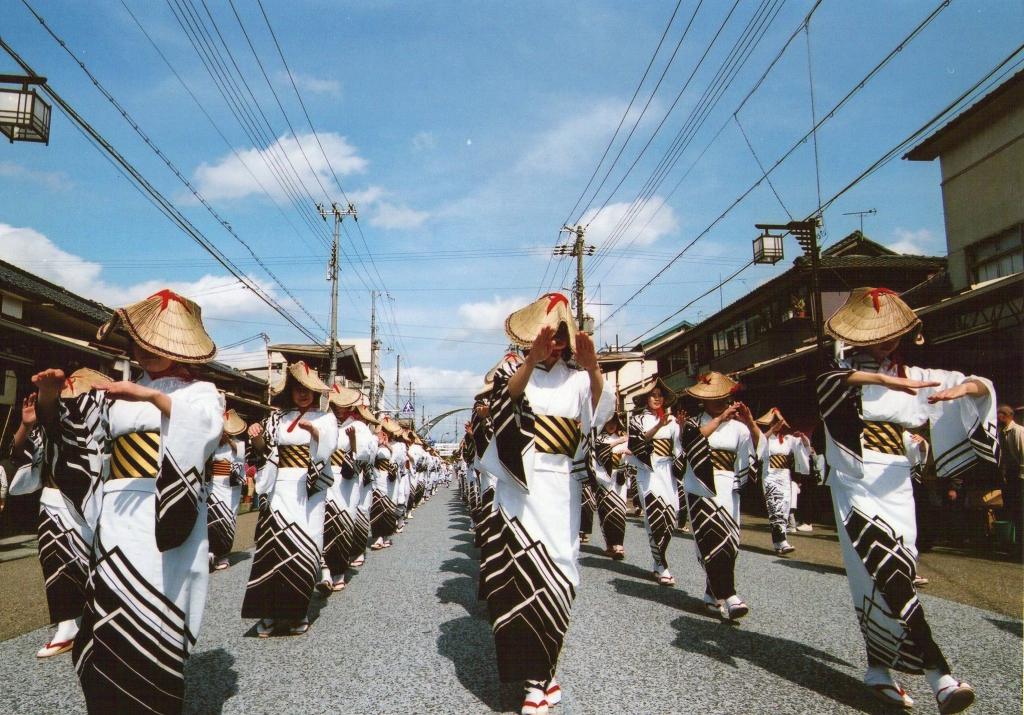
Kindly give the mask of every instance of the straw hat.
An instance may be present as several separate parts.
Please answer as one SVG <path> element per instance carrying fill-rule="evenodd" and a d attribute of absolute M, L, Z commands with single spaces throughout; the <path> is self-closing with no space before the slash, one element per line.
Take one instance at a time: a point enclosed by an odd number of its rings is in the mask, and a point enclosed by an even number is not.
<path fill-rule="evenodd" d="M 633 396 L 634 405 L 639 408 L 645 408 L 647 404 L 646 400 L 650 393 L 656 388 L 660 388 L 664 398 L 663 407 L 670 407 L 676 402 L 677 396 L 660 377 L 655 376 L 654 380 L 650 386 L 645 389 L 642 393 Z"/>
<path fill-rule="evenodd" d="M 60 394 L 60 398 L 65 399 L 69 399 L 77 397 L 88 392 L 98 384 L 106 383 L 112 380 L 104 374 L 89 368 L 80 368 L 72 373 L 65 381 L 65 384 Z"/>
<path fill-rule="evenodd" d="M 852 290 L 846 302 L 825 322 L 825 332 L 851 346 L 865 346 L 888 341 L 918 329 L 922 323 L 914 312 L 894 291 L 884 288 L 861 287 Z"/>
<path fill-rule="evenodd" d="M 299 361 L 288 366 L 286 374 L 292 378 L 301 385 L 314 392 L 327 393 L 331 390 L 327 384 L 322 381 L 316 370 L 310 367 L 304 361 Z"/>
<path fill-rule="evenodd" d="M 561 293 L 548 293 L 532 303 L 510 314 L 505 320 L 505 331 L 512 342 L 523 348 L 529 348 L 543 327 L 550 327 L 556 329 L 564 322 L 568 330 L 569 347 L 575 352 L 576 323 L 570 311 L 568 298 Z"/>
<path fill-rule="evenodd" d="M 280 375 L 280 378 L 275 381 L 272 375 L 268 378 L 268 382 L 270 382 L 270 391 L 272 396 L 280 395 L 284 390 L 287 384 L 287 373 Z"/>
<path fill-rule="evenodd" d="M 328 394 L 330 404 L 342 408 L 348 408 L 353 407 L 362 400 L 362 394 L 357 390 L 343 386 L 335 383 L 331 388 Z"/>
<path fill-rule="evenodd" d="M 201 318 L 201 310 L 198 304 L 165 288 L 140 302 L 117 309 L 109 321 L 100 327 L 97 333 L 97 340 L 102 341 L 121 323 L 135 343 L 145 350 L 181 363 L 203 363 L 211 361 L 216 353 L 216 346 L 205 330 Z"/>
<path fill-rule="evenodd" d="M 493 390 L 493 383 L 488 383 L 477 393 L 474 396 L 474 404 L 476 403 L 483 402 L 487 400 L 491 394 Z"/>
<path fill-rule="evenodd" d="M 782 414 L 776 407 L 772 407 L 763 415 L 755 420 L 756 424 L 762 427 L 767 428 L 777 421 L 781 421 L 783 426 L 789 426 Z"/>
<path fill-rule="evenodd" d="M 376 418 L 366 405 L 360 404 L 356 406 L 356 410 L 363 421 L 370 425 L 379 425 L 380 421 Z"/>
<path fill-rule="evenodd" d="M 697 382 L 686 389 L 686 393 L 700 400 L 716 400 L 726 398 L 740 390 L 740 384 L 722 373 L 716 372 L 711 372 L 699 377 Z"/>
<path fill-rule="evenodd" d="M 485 389 L 490 389 L 490 385 L 494 382 L 495 377 L 498 371 L 505 362 L 511 361 L 518 365 L 522 362 L 522 357 L 516 353 L 512 352 L 507 353 L 485 374 L 484 381 L 487 386 Z"/>
<path fill-rule="evenodd" d="M 396 437 L 402 437 L 405 430 L 398 422 L 389 417 L 385 417 L 380 422 L 380 424 L 387 433 Z"/>
<path fill-rule="evenodd" d="M 224 414 L 224 432 L 232 436 L 240 434 L 246 431 L 247 427 L 246 423 L 236 411 L 234 408 L 227 410 Z"/>

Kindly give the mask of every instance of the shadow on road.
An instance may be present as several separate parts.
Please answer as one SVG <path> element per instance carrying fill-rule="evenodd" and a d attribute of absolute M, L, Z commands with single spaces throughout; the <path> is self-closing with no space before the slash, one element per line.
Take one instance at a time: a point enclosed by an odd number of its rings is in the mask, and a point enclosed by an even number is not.
<path fill-rule="evenodd" d="M 608 582 L 621 594 L 646 600 L 675 609 L 681 610 L 695 615 L 711 617 L 706 613 L 702 599 L 691 596 L 679 588 L 670 588 L 651 583 L 616 578 Z M 714 621 L 718 621 L 718 617 L 714 617 Z"/>
<path fill-rule="evenodd" d="M 1002 630 L 1018 637 L 1019 638 L 1024 637 L 1024 623 L 1005 620 L 989 617 L 985 617 L 985 619 L 1001 630 Z"/>
<path fill-rule="evenodd" d="M 845 569 L 841 566 L 837 566 L 809 563 L 809 562 L 779 558 L 774 563 L 780 565 L 786 566 L 793 569 L 838 575 L 842 576 L 846 575 Z"/>
<path fill-rule="evenodd" d="M 233 667 L 235 658 L 222 648 L 194 654 L 188 660 L 185 667 L 186 697 L 184 713 L 222 713 L 225 702 L 238 693 L 238 675 Z"/>
<path fill-rule="evenodd" d="M 587 567 L 597 568 L 607 570 L 622 575 L 644 580 L 652 580 L 652 572 L 640 567 L 625 561 L 617 561 L 604 556 L 597 557 L 593 556 L 585 556 L 580 559 L 580 564 Z"/>
<path fill-rule="evenodd" d="M 850 666 L 850 664 L 831 654 L 799 642 L 758 633 L 739 627 L 731 628 L 710 620 L 681 616 L 671 623 L 679 631 L 674 644 L 682 650 L 710 657 L 736 669 L 741 674 L 744 668 L 743 661 L 768 671 L 798 686 L 808 689 L 845 706 L 869 713 L 888 713 L 884 706 L 874 702 L 861 681 L 831 667 L 830 664 Z M 785 685 L 779 687 L 780 696 L 784 691 Z"/>

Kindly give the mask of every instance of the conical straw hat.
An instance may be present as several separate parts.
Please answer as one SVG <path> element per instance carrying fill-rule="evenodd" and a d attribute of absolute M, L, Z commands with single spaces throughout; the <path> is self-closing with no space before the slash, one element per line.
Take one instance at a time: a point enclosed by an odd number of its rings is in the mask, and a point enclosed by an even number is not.
<path fill-rule="evenodd" d="M 504 355 L 485 375 L 484 380 L 485 384 L 489 385 L 494 382 L 495 377 L 498 371 L 505 362 L 511 361 L 517 365 L 522 362 L 522 358 L 517 353 L 509 352 Z M 488 386 L 486 389 L 490 389 Z"/>
<path fill-rule="evenodd" d="M 356 408 L 360 418 L 369 425 L 379 425 L 380 421 L 375 417 L 366 405 L 358 404 Z"/>
<path fill-rule="evenodd" d="M 275 397 L 281 394 L 284 390 L 287 384 L 287 372 L 275 380 L 272 375 L 268 378 L 268 382 L 270 382 L 270 391 L 272 396 Z"/>
<path fill-rule="evenodd" d="M 699 377 L 697 383 L 685 389 L 688 394 L 700 400 L 714 400 L 723 399 L 737 392 L 740 388 L 740 384 L 722 373 L 716 372 L 711 372 Z"/>
<path fill-rule="evenodd" d="M 245 422 L 235 409 L 230 409 L 224 413 L 224 432 L 232 436 L 238 435 L 246 431 L 247 427 Z"/>
<path fill-rule="evenodd" d="M 660 388 L 664 398 L 663 405 L 666 408 L 671 406 L 676 402 L 677 396 L 660 377 L 656 376 L 651 384 L 641 393 L 633 396 L 634 405 L 639 408 L 645 408 L 647 404 L 646 400 L 649 394 L 656 388 Z"/>
<path fill-rule="evenodd" d="M 825 332 L 851 346 L 866 346 L 888 341 L 917 329 L 922 324 L 911 308 L 894 292 L 885 288 L 860 287 L 852 290 L 846 302 L 825 322 Z"/>
<path fill-rule="evenodd" d="M 781 421 L 783 425 L 788 427 L 788 423 L 783 416 L 781 412 L 775 407 L 773 407 L 764 414 L 755 420 L 758 425 L 765 428 L 770 427 L 775 421 Z"/>
<path fill-rule="evenodd" d="M 97 340 L 101 341 L 121 323 L 134 342 L 147 351 L 183 363 L 203 363 L 211 361 L 216 353 L 216 346 L 205 330 L 201 318 L 201 310 L 198 304 L 169 290 L 164 289 L 139 302 L 117 310 L 109 321 L 100 327 L 97 333 Z"/>
<path fill-rule="evenodd" d="M 560 293 L 548 293 L 532 303 L 510 314 L 505 320 L 505 331 L 509 338 L 518 346 L 526 348 L 530 347 L 542 328 L 546 326 L 557 330 L 560 324 L 565 323 L 568 330 L 569 346 L 574 353 L 576 349 L 575 338 L 577 330 L 575 320 L 570 311 L 568 298 Z"/>
<path fill-rule="evenodd" d="M 388 417 L 384 417 L 380 422 L 381 425 L 387 433 L 393 436 L 400 437 L 404 434 L 404 429 L 398 422 Z"/>
<path fill-rule="evenodd" d="M 314 392 L 327 393 L 331 389 L 321 379 L 316 370 L 312 368 L 302 361 L 288 365 L 287 374 L 297 381 L 301 385 Z"/>
<path fill-rule="evenodd" d="M 110 382 L 111 378 L 104 374 L 89 368 L 80 368 L 67 377 L 63 388 L 60 394 L 60 398 L 65 399 L 69 399 L 77 397 L 88 392 L 98 384 Z"/>
<path fill-rule="evenodd" d="M 357 390 L 342 386 L 336 383 L 331 388 L 328 394 L 330 404 L 342 408 L 346 408 L 353 407 L 362 400 L 362 394 Z"/>

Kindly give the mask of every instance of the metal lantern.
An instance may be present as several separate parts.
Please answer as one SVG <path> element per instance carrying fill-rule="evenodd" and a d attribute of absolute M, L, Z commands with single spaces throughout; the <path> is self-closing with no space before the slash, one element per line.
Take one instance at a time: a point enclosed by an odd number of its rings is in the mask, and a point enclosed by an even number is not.
<path fill-rule="evenodd" d="M 17 141 L 48 143 L 50 129 L 51 109 L 50 105 L 42 99 L 30 85 L 43 84 L 46 80 L 42 77 L 29 77 L 6 75 L 0 75 L 0 83 L 21 84 L 20 88 L 0 87 L 0 132 L 12 142 Z"/>
<path fill-rule="evenodd" d="M 783 235 L 772 234 L 766 230 L 753 241 L 753 262 L 757 264 L 769 264 L 773 265 L 783 259 Z"/>

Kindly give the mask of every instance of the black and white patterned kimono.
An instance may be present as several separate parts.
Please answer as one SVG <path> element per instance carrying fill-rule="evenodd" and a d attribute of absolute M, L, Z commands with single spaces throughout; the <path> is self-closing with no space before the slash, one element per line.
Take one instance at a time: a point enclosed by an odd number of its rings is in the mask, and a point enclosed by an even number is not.
<path fill-rule="evenodd" d="M 82 617 L 91 546 L 100 503 L 94 488 L 100 482 L 93 476 L 101 474 L 104 455 L 97 452 L 65 448 L 59 460 L 51 442 L 40 426 L 31 431 L 25 447 L 11 456 L 16 469 L 9 485 L 9 495 L 16 496 L 41 491 L 38 527 L 38 555 L 43 575 L 50 621 L 58 624 Z"/>
<path fill-rule="evenodd" d="M 359 536 L 356 532 L 356 521 L 361 493 L 364 465 L 375 456 L 377 442 L 364 422 L 350 417 L 338 426 L 338 446 L 331 458 L 331 464 L 334 471 L 334 481 L 327 491 L 325 510 L 324 537 L 324 560 L 334 579 L 340 578 L 348 568 L 350 562 L 364 551 L 368 534 L 363 531 L 361 547 L 357 548 Z M 346 432 L 350 429 L 354 430 L 355 444 Z"/>
<path fill-rule="evenodd" d="M 595 410 L 592 406 L 589 375 L 558 361 L 549 369 L 540 364 L 533 369 L 523 397 L 513 402 L 507 386 L 518 365 L 507 360 L 498 368 L 492 392 L 491 412 L 495 435 L 483 459 L 486 470 L 498 477 L 492 517 L 495 522 L 481 551 L 481 589 L 487 601 L 496 646 L 498 670 L 502 682 L 529 680 L 548 681 L 553 677 L 568 624 L 570 608 L 579 582 L 579 524 L 582 481 L 588 476 L 589 436 L 593 427 L 605 424 L 614 409 L 614 395 L 607 382 Z"/>
<path fill-rule="evenodd" d="M 701 433 L 699 428 L 713 420 L 706 412 L 687 420 L 680 433 L 680 441 L 686 461 L 685 485 L 688 513 L 698 558 L 706 573 L 706 593 L 717 600 L 724 600 L 736 594 L 734 569 L 740 541 L 740 490 L 752 475 L 758 477 L 763 466 L 761 455 L 767 449 L 763 437 L 756 446 L 747 427 L 737 420 L 724 421 L 707 439 Z"/>
<path fill-rule="evenodd" d="M 474 476 L 475 492 L 475 505 L 471 511 L 471 518 L 476 527 L 475 545 L 480 548 L 487 539 L 488 528 L 493 527 L 496 521 L 487 519 L 492 514 L 497 483 L 497 477 L 489 471 L 483 462 L 483 457 L 493 438 L 493 425 L 491 419 L 474 413 L 471 423 L 472 429 L 474 462 L 471 471 Z"/>
<path fill-rule="evenodd" d="M 375 464 L 379 447 L 379 441 L 376 435 L 367 427 L 369 441 L 362 459 L 355 459 L 356 476 L 353 481 L 349 503 L 353 509 L 352 516 L 354 524 L 350 563 L 364 556 L 369 542 L 371 528 L 370 515 L 372 505 Z M 358 450 L 363 453 L 361 441 Z"/>
<path fill-rule="evenodd" d="M 676 481 L 672 471 L 672 465 L 680 450 L 678 442 L 679 425 L 673 420 L 658 429 L 651 440 L 645 440 L 644 435 L 658 424 L 659 418 L 652 412 L 645 410 L 630 419 L 628 428 L 629 446 L 632 456 L 627 458 L 637 470 L 637 485 L 644 512 L 644 525 L 647 532 L 652 559 L 652 571 L 662 575 L 668 571 L 667 552 L 679 507 Z"/>
<path fill-rule="evenodd" d="M 625 536 L 627 479 L 624 459 L 624 455 L 628 448 L 623 435 L 614 435 L 602 431 L 596 438 L 596 449 L 598 466 L 596 470 L 596 500 L 599 519 L 607 548 L 623 545 Z M 624 440 L 618 444 L 612 445 L 616 440 Z"/>
<path fill-rule="evenodd" d="M 209 578 L 205 470 L 222 434 L 224 403 L 213 384 L 176 376 L 152 379 L 145 375 L 137 383 L 169 395 L 172 407 L 168 418 L 149 402 L 111 401 L 95 390 L 71 400 L 61 400 L 53 437 L 59 461 L 80 459 L 83 453 L 106 456 L 89 489 L 101 498 L 92 547 L 82 624 L 73 648 L 73 658 L 90 712 L 181 712 L 184 693 L 184 663 L 196 641 L 204 609 Z"/>
<path fill-rule="evenodd" d="M 913 673 L 932 669 L 948 675 L 950 669 L 933 638 L 913 584 L 917 561 L 915 507 L 911 479 L 913 445 L 908 430 L 928 426 L 938 477 L 953 477 L 980 463 L 995 464 L 997 444 L 995 417 L 996 395 L 989 380 L 956 372 L 903 366 L 886 360 L 881 366 L 867 354 L 855 353 L 819 377 L 817 389 L 819 405 L 826 432 L 827 483 L 831 491 L 844 562 L 860 628 L 866 642 L 869 664 Z M 874 385 L 850 386 L 844 382 L 854 369 L 941 383 L 939 387 L 918 389 L 916 396 Z M 962 383 L 969 378 L 985 384 L 989 394 L 928 405 L 927 396 Z"/>
<path fill-rule="evenodd" d="M 214 454 L 210 469 L 207 518 L 210 554 L 215 559 L 221 559 L 229 554 L 233 545 L 236 529 L 237 514 L 241 498 L 241 487 L 245 480 L 244 444 L 231 440 L 219 445 Z"/>
<path fill-rule="evenodd" d="M 397 488 L 396 483 L 399 477 L 399 467 L 394 463 L 392 448 L 381 444 L 378 449 L 374 464 L 374 476 L 370 510 L 371 539 L 388 539 L 394 534 L 397 527 L 397 509 L 391 495 Z"/>
<path fill-rule="evenodd" d="M 780 435 L 765 436 L 768 449 L 768 463 L 764 471 L 763 490 L 773 543 L 779 545 L 787 539 L 787 522 L 793 501 L 792 497 L 794 486 L 792 479 L 792 473 L 806 475 L 810 473 L 810 451 L 804 440 L 793 435 Z"/>
<path fill-rule="evenodd" d="M 263 423 L 263 435 L 266 446 L 257 470 L 256 489 L 260 505 L 256 531 L 256 549 L 242 607 L 242 617 L 294 621 L 306 618 L 314 586 L 321 578 L 326 492 L 335 479 L 329 461 L 337 446 L 337 421 L 333 413 L 314 410 L 274 412 Z M 313 440 L 311 434 L 297 425 L 307 419 L 317 427 L 319 438 Z"/>

